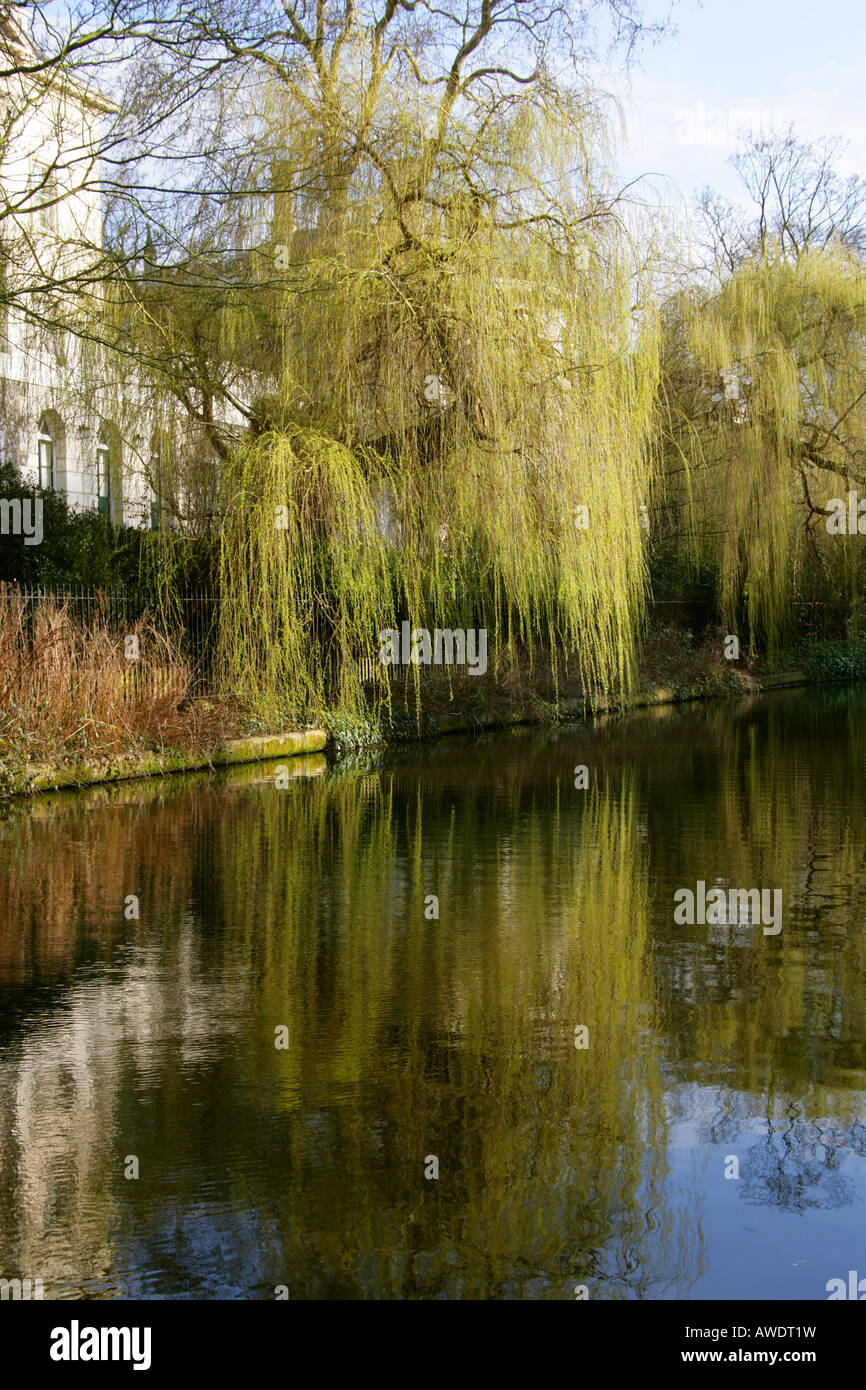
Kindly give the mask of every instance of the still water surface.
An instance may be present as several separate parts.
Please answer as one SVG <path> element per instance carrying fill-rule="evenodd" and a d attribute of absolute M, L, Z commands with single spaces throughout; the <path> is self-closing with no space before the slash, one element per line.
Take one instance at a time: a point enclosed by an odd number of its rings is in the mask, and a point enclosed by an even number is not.
<path fill-rule="evenodd" d="M 292 1299 L 409 1297 L 571 1299 L 582 1284 L 591 1298 L 826 1298 L 827 1281 L 866 1267 L 866 692 L 828 689 L 642 716 L 587 727 L 450 739 L 327 770 L 324 758 L 307 759 L 287 789 L 274 787 L 272 767 L 23 802 L 0 825 L 0 1276 L 43 1278 L 46 1297 L 272 1298 L 282 1284 Z M 750 920 L 677 926 L 673 893 L 696 884 L 783 890 L 783 928 L 775 937 Z M 589 789 L 575 789 L 576 766 L 587 765 Z"/>

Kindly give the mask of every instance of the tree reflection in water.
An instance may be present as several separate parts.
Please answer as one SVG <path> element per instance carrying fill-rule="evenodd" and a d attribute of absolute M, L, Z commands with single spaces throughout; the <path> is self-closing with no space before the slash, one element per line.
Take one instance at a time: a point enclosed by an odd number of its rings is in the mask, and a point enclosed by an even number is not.
<path fill-rule="evenodd" d="M 450 741 L 344 765 L 277 789 L 264 769 L 29 803 L 0 826 L 0 1259 L 3 1274 L 38 1273 L 55 1293 L 268 1297 L 284 1282 L 294 1297 L 570 1297 L 579 1283 L 601 1298 L 689 1296 L 716 1276 L 729 1230 L 714 1214 L 710 1179 L 675 1171 L 675 1136 L 682 1128 L 699 1159 L 720 1145 L 740 1156 L 739 1203 L 792 1216 L 849 1205 L 863 1196 L 864 934 L 866 800 L 850 769 L 862 755 L 862 698 L 819 693 L 582 727 Z M 673 924 L 674 891 L 701 879 L 784 890 L 785 926 L 777 939 L 735 924 L 723 930 Z M 139 1156 L 141 1179 L 123 1180 L 125 1155 Z M 574 765 L 591 768 L 589 790 L 574 789 Z M 140 920 L 124 920 L 124 897 L 140 897 Z M 428 893 L 440 897 L 440 920 L 424 916 Z M 439 1158 L 439 1180 L 424 1179 L 425 1156 Z M 274 1049 L 276 1026 L 289 1028 L 290 1048 Z M 589 1048 L 574 1048 L 576 1025 L 588 1028 Z M 817 1251 L 826 1234 L 806 1226 Z"/>

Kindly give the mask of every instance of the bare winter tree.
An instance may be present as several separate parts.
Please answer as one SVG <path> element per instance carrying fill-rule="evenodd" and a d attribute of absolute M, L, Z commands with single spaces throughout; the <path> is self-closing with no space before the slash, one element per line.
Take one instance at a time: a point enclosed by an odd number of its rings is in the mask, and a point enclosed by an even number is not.
<path fill-rule="evenodd" d="M 866 247 L 866 181 L 857 175 L 843 176 L 836 167 L 846 144 L 839 138 L 827 137 L 813 144 L 798 139 L 790 127 L 785 133 L 764 137 L 748 137 L 746 145 L 730 161 L 737 173 L 747 199 L 746 209 L 707 188 L 699 198 L 705 248 L 719 276 L 731 272 L 748 256 L 765 253 L 770 243 L 785 257 L 794 259 L 807 248 L 821 248 L 836 240 L 859 255 Z"/>
<path fill-rule="evenodd" d="M 157 42 L 147 28 L 148 4 L 127 6 L 121 16 L 117 6 L 90 0 L 64 8 L 43 0 L 1 0 L 0 17 L 0 306 L 7 316 L 11 309 L 33 328 L 55 331 L 59 323 L 74 333 L 93 335 L 104 290 L 139 266 L 143 245 L 106 233 L 106 202 L 119 186 L 134 207 L 138 197 L 130 171 L 140 166 L 143 155 L 168 145 L 176 134 L 183 106 L 196 100 L 194 82 L 176 83 L 170 91 L 140 79 Z"/>

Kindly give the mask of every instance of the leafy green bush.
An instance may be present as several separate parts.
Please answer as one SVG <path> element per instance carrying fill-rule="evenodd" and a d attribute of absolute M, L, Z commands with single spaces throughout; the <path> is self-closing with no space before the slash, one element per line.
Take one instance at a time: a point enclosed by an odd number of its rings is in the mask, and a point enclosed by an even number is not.
<path fill-rule="evenodd" d="M 117 585 L 130 582 L 138 567 L 139 536 L 132 528 L 113 528 L 107 519 L 94 511 L 76 512 L 69 507 L 66 499 L 53 492 L 24 484 L 13 466 L 8 462 L 0 464 L 0 498 L 42 503 L 42 540 L 40 544 L 26 544 L 24 535 L 0 535 L 0 581 L 38 584 L 50 586 L 62 584 Z"/>
<path fill-rule="evenodd" d="M 77 585 L 98 587 L 147 588 L 156 582 L 155 565 L 162 558 L 155 545 L 157 537 L 147 531 L 128 526 L 113 526 L 107 518 L 93 510 L 75 511 L 59 494 L 23 483 L 12 463 L 0 463 L 0 498 L 42 501 L 42 543 L 26 545 L 24 535 L 0 535 L 0 581 L 48 586 Z M 208 584 L 212 576 L 211 556 L 207 543 L 171 538 L 174 581 L 178 590 Z"/>
<path fill-rule="evenodd" d="M 382 744 L 390 744 L 436 737 L 439 731 L 436 721 L 429 713 L 422 714 L 419 722 L 416 715 L 394 707 L 391 712 L 371 710 L 368 717 L 361 713 L 341 711 L 322 711 L 315 721 L 330 733 L 332 749 L 342 756 Z"/>
<path fill-rule="evenodd" d="M 804 640 L 791 644 L 787 653 L 792 665 L 817 681 L 850 681 L 866 679 L 866 635 L 851 639 L 838 639 Z"/>

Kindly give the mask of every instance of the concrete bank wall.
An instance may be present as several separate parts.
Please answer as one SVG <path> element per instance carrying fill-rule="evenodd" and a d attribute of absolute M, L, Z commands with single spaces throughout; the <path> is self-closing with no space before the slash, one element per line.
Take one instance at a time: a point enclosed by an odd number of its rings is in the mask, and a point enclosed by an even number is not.
<path fill-rule="evenodd" d="M 11 782 L 8 795 L 18 795 L 97 785 L 103 783 L 272 760 L 319 752 L 325 748 L 328 738 L 326 731 L 313 729 L 229 741 L 206 752 L 177 750 L 161 754 L 154 753 L 143 757 L 119 757 L 110 760 L 77 762 L 64 767 L 32 766 Z"/>

